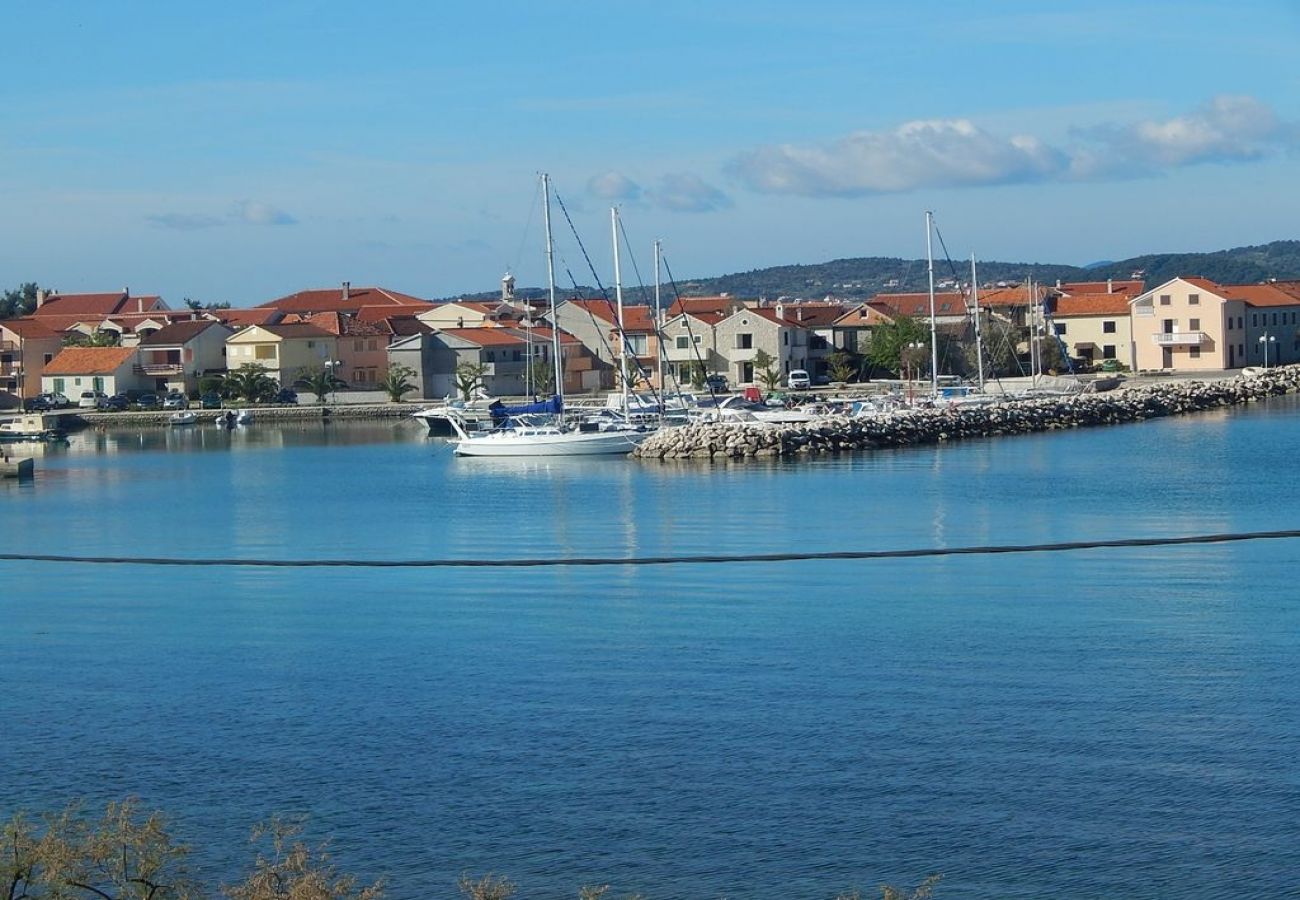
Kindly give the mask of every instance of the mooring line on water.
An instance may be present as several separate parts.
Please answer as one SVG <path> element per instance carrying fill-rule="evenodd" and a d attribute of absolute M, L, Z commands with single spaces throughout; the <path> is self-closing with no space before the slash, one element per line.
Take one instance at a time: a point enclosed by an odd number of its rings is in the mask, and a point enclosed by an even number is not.
<path fill-rule="evenodd" d="M 1055 552 L 1102 549 L 1197 545 L 1298 538 L 1300 530 L 1279 530 L 1164 537 L 1135 538 L 1031 544 L 878 550 L 687 555 L 634 557 L 510 558 L 504 559 L 269 559 L 95 556 L 47 554 L 0 553 L 0 562 L 38 562 L 82 564 L 201 567 L 343 568 L 504 568 L 591 567 L 825 561 L 830 560 L 876 560 Z"/>

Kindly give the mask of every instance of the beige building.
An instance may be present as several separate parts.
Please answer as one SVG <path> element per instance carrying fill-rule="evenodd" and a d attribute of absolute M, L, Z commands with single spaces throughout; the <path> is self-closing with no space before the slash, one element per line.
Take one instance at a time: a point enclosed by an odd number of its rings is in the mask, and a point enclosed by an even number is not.
<path fill-rule="evenodd" d="M 0 321 L 0 406 L 19 406 L 23 400 L 40 394 L 44 369 L 62 350 L 62 337 L 37 320 L 30 318 L 20 318 Z"/>
<path fill-rule="evenodd" d="M 226 367 L 232 372 L 247 364 L 259 364 L 267 369 L 269 375 L 283 386 L 289 385 L 303 374 L 329 367 L 338 361 L 336 336 L 317 326 L 305 323 L 249 326 L 226 339 Z M 339 377 L 345 377 L 340 370 Z"/>
<path fill-rule="evenodd" d="M 1107 360 L 1116 360 L 1131 369 L 1136 368 L 1134 357 L 1132 328 L 1130 322 L 1130 295 L 1122 293 L 1103 293 L 1099 294 L 1076 294 L 1051 298 L 1047 301 L 1056 335 L 1064 344 L 1070 357 L 1083 360 L 1085 364 L 1095 365 Z"/>
<path fill-rule="evenodd" d="M 1276 282 L 1252 285 L 1221 285 L 1204 278 L 1178 277 L 1134 298 L 1130 305 L 1136 370 L 1209 371 L 1255 366 L 1268 366 L 1300 362 L 1300 282 Z"/>

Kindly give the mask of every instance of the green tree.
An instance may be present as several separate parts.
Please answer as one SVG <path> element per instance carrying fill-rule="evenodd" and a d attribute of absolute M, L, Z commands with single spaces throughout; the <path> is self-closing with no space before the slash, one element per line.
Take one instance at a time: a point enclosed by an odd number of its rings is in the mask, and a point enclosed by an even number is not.
<path fill-rule="evenodd" d="M 391 402 L 400 402 L 403 394 L 415 389 L 416 385 L 409 380 L 416 374 L 414 370 L 407 366 L 399 364 L 390 367 L 384 378 L 377 384 L 387 394 Z"/>
<path fill-rule="evenodd" d="M 548 360 L 539 358 L 533 360 L 528 369 L 528 376 L 533 388 L 534 395 L 549 395 L 553 393 L 555 388 L 555 374 L 553 364 Z"/>
<path fill-rule="evenodd" d="M 335 375 L 333 369 L 329 367 L 322 367 L 318 369 L 304 369 L 294 381 L 294 386 L 315 394 L 318 402 L 323 404 L 329 394 L 344 386 L 342 381 Z"/>
<path fill-rule="evenodd" d="M 465 362 L 458 365 L 455 370 L 454 382 L 457 389 L 461 394 L 463 400 L 470 401 L 475 390 L 483 386 L 483 376 L 487 369 L 486 364 Z M 539 391 L 542 390 L 540 374 L 535 361 L 534 366 L 534 382 Z"/>
<path fill-rule="evenodd" d="M 224 382 L 226 396 L 231 398 L 244 399 L 250 402 L 259 402 L 271 399 L 278 389 L 277 383 L 270 376 L 265 366 L 257 363 L 246 363 L 236 370 L 229 373 Z"/>
<path fill-rule="evenodd" d="M 755 371 L 759 379 L 769 391 L 774 390 L 779 386 L 781 377 L 779 372 L 776 368 L 776 360 L 765 350 L 759 349 L 755 355 L 754 360 Z"/>
<path fill-rule="evenodd" d="M 97 330 L 88 335 L 77 332 L 65 335 L 62 342 L 64 346 L 87 347 L 112 347 L 119 346 L 121 338 L 119 333 L 108 330 Z"/>
<path fill-rule="evenodd" d="M 830 379 L 835 382 L 849 382 L 858 371 L 859 365 L 854 355 L 843 349 L 837 349 L 830 354 L 828 358 Z"/>
<path fill-rule="evenodd" d="M 892 322 L 875 326 L 872 330 L 870 343 L 866 355 L 873 366 L 892 372 L 901 373 L 906 365 L 914 369 L 919 365 L 917 344 L 923 345 L 927 353 L 929 348 L 928 327 L 913 317 L 901 316 Z"/>
<path fill-rule="evenodd" d="M 700 391 L 704 390 L 706 383 L 706 369 L 703 363 L 699 361 L 695 361 L 687 364 L 687 371 L 691 387 L 695 390 Z"/>
<path fill-rule="evenodd" d="M 35 310 L 37 294 L 40 289 L 36 282 L 21 283 L 17 289 L 5 291 L 0 297 L 0 319 L 24 316 Z"/>

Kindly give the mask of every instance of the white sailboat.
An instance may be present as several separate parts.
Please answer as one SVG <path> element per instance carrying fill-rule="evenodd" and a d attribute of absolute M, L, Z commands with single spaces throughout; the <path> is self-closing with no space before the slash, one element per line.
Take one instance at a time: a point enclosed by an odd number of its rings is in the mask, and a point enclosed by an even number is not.
<path fill-rule="evenodd" d="M 469 431 L 457 416 L 447 418 L 459 438 L 453 442 L 454 452 L 461 456 L 492 457 L 530 457 L 628 454 L 652 433 L 650 429 L 633 427 L 625 424 L 568 423 L 564 419 L 563 364 L 557 319 L 553 245 L 550 212 L 550 177 L 544 174 L 542 178 L 549 298 L 552 323 L 552 352 L 556 390 L 553 398 L 545 403 L 532 405 L 546 407 L 546 412 L 558 417 L 555 421 L 538 419 L 540 412 L 526 407 L 514 410 L 504 406 L 501 410 L 505 415 L 503 424 L 486 431 Z"/>

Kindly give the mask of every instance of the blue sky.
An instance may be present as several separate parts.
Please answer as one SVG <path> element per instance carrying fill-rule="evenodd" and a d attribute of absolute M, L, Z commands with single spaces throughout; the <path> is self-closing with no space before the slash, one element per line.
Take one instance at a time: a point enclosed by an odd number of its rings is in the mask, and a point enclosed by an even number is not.
<path fill-rule="evenodd" d="M 349 280 L 434 297 L 492 288 L 508 267 L 527 285 L 544 281 L 536 173 L 550 171 L 604 280 L 610 280 L 608 207 L 616 202 L 645 281 L 656 237 L 678 279 L 850 256 L 924 254 L 923 210 L 933 209 L 951 252 L 1001 260 L 1081 263 L 1159 251 L 1206 250 L 1296 237 L 1294 197 L 1300 182 L 1300 69 L 1294 64 L 1300 1 L 1025 3 L 725 2 L 306 2 L 196 4 L 52 2 L 0 6 L 0 27 L 10 52 L 0 94 L 0 287 L 31 280 L 66 291 L 113 289 L 250 305 L 290 292 Z M 581 257 L 570 238 L 559 241 L 563 262 L 584 282 Z"/>

